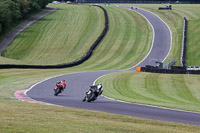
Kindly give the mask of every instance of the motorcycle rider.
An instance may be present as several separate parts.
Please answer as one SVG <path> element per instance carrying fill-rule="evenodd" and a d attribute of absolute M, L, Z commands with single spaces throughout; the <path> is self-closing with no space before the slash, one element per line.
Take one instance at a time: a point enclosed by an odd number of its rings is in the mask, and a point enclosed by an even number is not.
<path fill-rule="evenodd" d="M 66 87 L 66 83 L 64 79 L 60 81 L 59 80 L 56 84 L 56 88 L 55 86 L 54 91 L 56 90 L 58 86 L 61 86 L 62 89 L 61 90 L 61 94 L 63 90 L 64 92 L 64 90 Z"/>
<path fill-rule="evenodd" d="M 99 83 L 96 85 L 90 86 L 90 89 L 86 92 L 86 95 L 87 95 L 87 94 L 89 91 L 90 90 L 94 90 L 91 92 L 94 92 L 96 98 L 102 94 L 103 90 L 102 84 L 100 83 Z M 83 100 L 83 102 L 88 98 L 86 97 L 88 96 L 85 96 Z"/>
<path fill-rule="evenodd" d="M 98 96 L 102 94 L 103 90 L 102 84 L 100 83 L 99 82 L 96 86 L 96 91 L 98 94 Z"/>
<path fill-rule="evenodd" d="M 96 85 L 90 86 L 90 89 L 94 89 L 95 96 L 97 97 L 102 94 L 103 90 L 102 85 L 103 84 L 99 83 Z"/>

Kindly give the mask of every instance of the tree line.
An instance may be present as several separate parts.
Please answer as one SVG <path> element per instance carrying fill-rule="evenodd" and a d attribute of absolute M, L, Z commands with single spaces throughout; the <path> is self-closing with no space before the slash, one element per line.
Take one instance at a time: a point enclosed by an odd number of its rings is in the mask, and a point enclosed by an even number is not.
<path fill-rule="evenodd" d="M 39 10 L 46 7 L 46 5 L 50 2 L 52 2 L 52 0 L 0 0 L 0 34 L 7 31 L 11 29 L 12 25 L 19 21 L 21 19 L 22 19 L 26 18 L 28 14 L 34 11 Z"/>

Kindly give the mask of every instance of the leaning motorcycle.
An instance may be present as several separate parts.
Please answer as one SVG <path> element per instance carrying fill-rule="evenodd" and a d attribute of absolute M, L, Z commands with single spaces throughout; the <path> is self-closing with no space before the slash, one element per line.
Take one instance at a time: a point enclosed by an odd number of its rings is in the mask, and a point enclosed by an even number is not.
<path fill-rule="evenodd" d="M 100 84 L 99 84 L 95 86 L 90 86 L 90 89 L 86 92 L 86 96 L 84 97 L 82 101 L 84 102 L 87 101 L 88 102 L 95 101 L 99 95 L 101 95 L 103 91 L 102 85 Z"/>

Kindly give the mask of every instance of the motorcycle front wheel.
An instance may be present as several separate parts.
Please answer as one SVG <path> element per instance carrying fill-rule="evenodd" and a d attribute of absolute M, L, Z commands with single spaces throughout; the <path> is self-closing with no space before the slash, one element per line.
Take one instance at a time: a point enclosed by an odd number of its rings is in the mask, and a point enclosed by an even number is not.
<path fill-rule="evenodd" d="M 53 95 L 57 96 L 61 91 L 61 89 L 59 88 L 55 90 L 55 94 Z"/>

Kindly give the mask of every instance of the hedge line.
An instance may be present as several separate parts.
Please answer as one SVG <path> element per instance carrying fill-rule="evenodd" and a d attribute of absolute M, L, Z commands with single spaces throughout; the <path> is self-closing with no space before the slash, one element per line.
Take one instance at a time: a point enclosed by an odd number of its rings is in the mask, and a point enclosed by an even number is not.
<path fill-rule="evenodd" d="M 88 52 L 83 56 L 79 59 L 75 61 L 68 63 L 61 64 L 55 65 L 24 65 L 8 64 L 4 64 L 0 65 L 0 69 L 15 68 L 19 68 L 28 69 L 32 68 L 37 69 L 52 69 L 63 68 L 72 67 L 78 65 L 79 65 L 84 62 L 90 58 L 94 50 L 98 45 L 102 39 L 103 39 L 107 32 L 109 27 L 108 16 L 106 11 L 103 7 L 96 5 L 92 5 L 95 6 L 96 6 L 100 8 L 104 11 L 105 23 L 104 29 L 101 34 L 98 38 L 93 44 L 90 48 Z"/>

